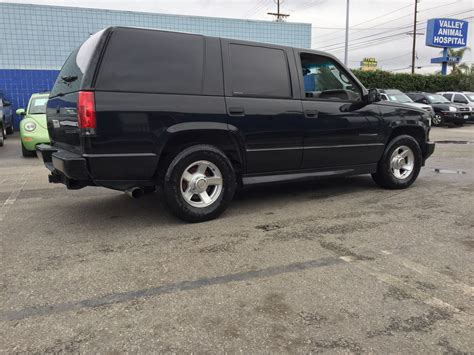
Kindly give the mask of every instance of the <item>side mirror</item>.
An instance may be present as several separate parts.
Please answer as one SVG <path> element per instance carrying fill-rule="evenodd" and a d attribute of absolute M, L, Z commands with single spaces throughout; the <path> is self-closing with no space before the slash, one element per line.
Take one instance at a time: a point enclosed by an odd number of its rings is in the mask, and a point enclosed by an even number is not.
<path fill-rule="evenodd" d="M 24 109 L 20 108 L 16 110 L 16 114 L 19 115 L 23 116 L 26 115 L 26 111 Z"/>
<path fill-rule="evenodd" d="M 381 101 L 381 96 L 378 90 L 376 89 L 370 89 L 369 88 L 367 96 L 366 94 L 364 98 L 365 103 L 370 104 L 372 103 Z"/>

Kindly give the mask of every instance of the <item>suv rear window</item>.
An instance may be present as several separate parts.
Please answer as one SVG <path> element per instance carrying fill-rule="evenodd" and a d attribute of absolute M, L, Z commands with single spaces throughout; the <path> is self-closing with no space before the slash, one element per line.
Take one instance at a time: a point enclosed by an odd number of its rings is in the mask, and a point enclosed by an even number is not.
<path fill-rule="evenodd" d="M 54 97 L 61 93 L 62 94 L 67 94 L 80 90 L 84 74 L 86 71 L 100 38 L 104 31 L 104 29 L 94 34 L 79 47 L 72 52 L 64 64 L 58 76 L 51 92 L 50 97 Z"/>
<path fill-rule="evenodd" d="M 201 94 L 203 85 L 204 45 L 204 37 L 199 35 L 175 33 L 163 31 L 119 28 L 114 31 L 107 47 L 101 66 L 96 87 L 99 90 L 121 91 L 128 92 L 168 93 L 175 94 Z"/>

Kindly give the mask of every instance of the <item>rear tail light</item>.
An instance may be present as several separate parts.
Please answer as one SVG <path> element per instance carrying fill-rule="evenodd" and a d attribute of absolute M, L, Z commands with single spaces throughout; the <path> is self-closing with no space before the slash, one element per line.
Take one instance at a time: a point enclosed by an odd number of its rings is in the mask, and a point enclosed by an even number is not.
<path fill-rule="evenodd" d="M 96 117 L 95 106 L 94 93 L 89 91 L 80 91 L 78 95 L 77 108 L 78 123 L 78 127 L 85 130 L 84 134 L 94 134 L 96 127 Z"/>

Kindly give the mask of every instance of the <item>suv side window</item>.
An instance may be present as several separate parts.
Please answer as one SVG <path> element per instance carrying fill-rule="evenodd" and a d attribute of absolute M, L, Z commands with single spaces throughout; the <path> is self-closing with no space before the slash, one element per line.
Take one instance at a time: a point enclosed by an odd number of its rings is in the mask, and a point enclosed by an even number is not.
<path fill-rule="evenodd" d="M 131 92 L 165 93 L 176 94 L 201 94 L 203 90 L 204 38 L 199 35 L 185 34 L 137 29 L 116 29 L 112 35 L 104 55 L 96 86 L 100 90 L 107 90 Z"/>
<path fill-rule="evenodd" d="M 453 102 L 458 103 L 466 103 L 467 105 L 468 101 L 463 95 L 459 94 L 455 94 L 454 97 Z"/>
<path fill-rule="evenodd" d="M 277 98 L 292 98 L 290 77 L 288 63 L 286 55 L 284 51 L 280 49 L 238 44 L 230 44 L 229 48 L 230 52 L 231 78 L 232 96 L 239 96 Z"/>
<path fill-rule="evenodd" d="M 451 101 L 453 94 L 447 93 L 442 95 L 447 99 Z"/>
<path fill-rule="evenodd" d="M 305 98 L 310 99 L 338 100 L 347 101 L 357 101 L 361 100 L 362 96 L 361 88 L 343 68 L 331 58 L 319 55 L 307 53 L 300 53 L 302 72 L 302 80 L 304 84 Z"/>

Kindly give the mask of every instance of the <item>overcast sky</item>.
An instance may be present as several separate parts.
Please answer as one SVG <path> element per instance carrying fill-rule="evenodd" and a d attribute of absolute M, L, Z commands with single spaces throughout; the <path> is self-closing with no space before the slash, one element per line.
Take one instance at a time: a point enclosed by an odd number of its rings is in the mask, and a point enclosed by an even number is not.
<path fill-rule="evenodd" d="M 360 60 L 365 57 L 375 57 L 383 69 L 396 70 L 400 72 L 407 71 L 411 61 L 412 38 L 407 32 L 412 31 L 414 6 L 415 0 L 350 0 L 350 28 L 349 67 L 358 67 Z M 273 20 L 266 12 L 277 10 L 273 0 L 9 0 L 0 2 L 47 4 L 65 6 L 86 7 L 175 14 L 267 20 Z M 312 24 L 312 48 L 327 51 L 343 59 L 343 52 L 346 0 L 283 0 L 280 11 L 290 14 L 288 22 L 303 22 Z M 425 33 L 426 19 L 437 17 L 452 17 L 469 21 L 468 45 L 474 50 L 473 0 L 419 0 L 418 8 L 419 32 Z M 432 72 L 440 70 L 440 65 L 430 65 L 430 58 L 439 56 L 440 49 L 427 47 L 424 44 L 425 36 L 420 34 L 417 38 L 417 66 L 423 66 L 417 72 Z M 463 60 L 469 63 L 473 63 L 473 52 L 468 52 Z"/>

